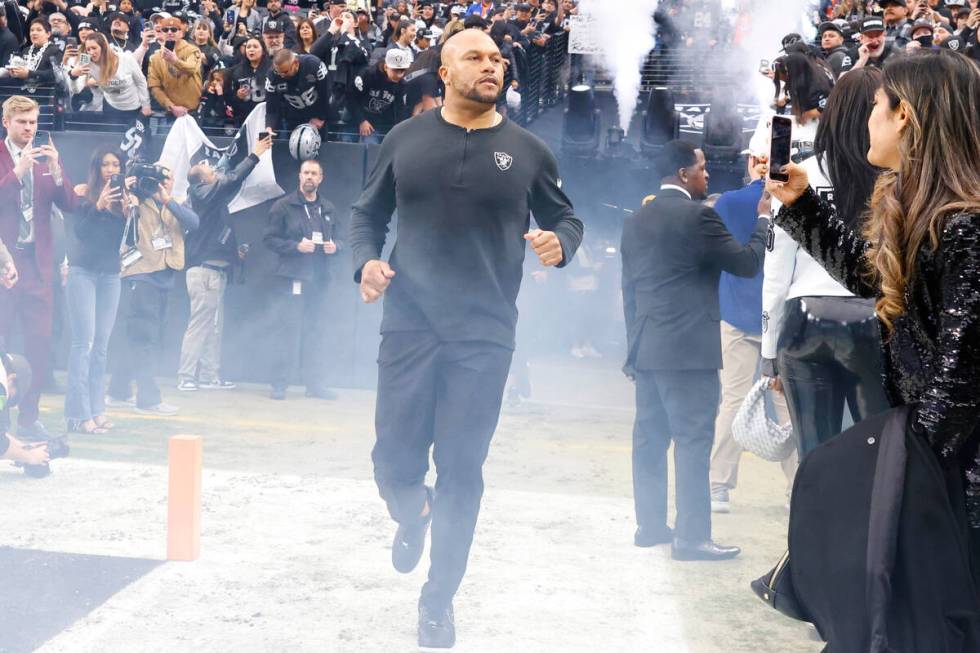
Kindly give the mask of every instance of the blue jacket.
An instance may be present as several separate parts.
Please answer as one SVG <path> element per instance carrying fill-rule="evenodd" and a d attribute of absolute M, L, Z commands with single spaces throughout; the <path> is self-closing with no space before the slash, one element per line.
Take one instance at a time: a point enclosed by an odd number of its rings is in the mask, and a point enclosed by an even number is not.
<path fill-rule="evenodd" d="M 740 278 L 726 272 L 722 273 L 719 285 L 720 315 L 722 320 L 744 332 L 753 335 L 761 335 L 761 326 L 763 274 L 761 270 L 758 274 L 751 278 Z M 717 201 L 715 209 L 732 235 L 740 242 L 747 243 L 755 228 L 758 218 L 758 205 L 764 186 L 762 180 L 757 180 L 741 189 L 724 193 Z"/>

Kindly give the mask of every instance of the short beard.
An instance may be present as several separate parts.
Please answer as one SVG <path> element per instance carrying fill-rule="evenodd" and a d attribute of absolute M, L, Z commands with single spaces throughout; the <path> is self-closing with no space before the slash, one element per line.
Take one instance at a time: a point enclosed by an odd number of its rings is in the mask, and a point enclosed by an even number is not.
<path fill-rule="evenodd" d="M 481 91 L 479 84 L 473 84 L 475 85 L 460 94 L 467 99 L 482 104 L 491 105 L 495 105 L 499 96 L 499 92 L 487 93 Z"/>

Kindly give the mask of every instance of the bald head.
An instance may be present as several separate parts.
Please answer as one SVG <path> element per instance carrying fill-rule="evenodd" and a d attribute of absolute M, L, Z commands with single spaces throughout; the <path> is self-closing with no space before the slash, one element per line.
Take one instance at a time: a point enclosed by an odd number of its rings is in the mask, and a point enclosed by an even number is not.
<path fill-rule="evenodd" d="M 496 51 L 499 56 L 499 49 L 493 40 L 484 31 L 473 29 L 466 29 L 455 34 L 444 43 L 441 52 L 441 66 L 447 66 L 455 58 L 461 57 L 466 52 L 472 50 Z"/>

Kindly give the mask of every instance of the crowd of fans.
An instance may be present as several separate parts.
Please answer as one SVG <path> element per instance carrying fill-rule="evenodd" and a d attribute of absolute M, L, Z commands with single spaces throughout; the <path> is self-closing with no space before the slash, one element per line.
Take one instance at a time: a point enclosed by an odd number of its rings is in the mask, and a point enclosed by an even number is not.
<path fill-rule="evenodd" d="M 269 127 L 290 129 L 301 123 L 312 123 L 328 134 L 343 134 L 342 140 L 377 138 L 401 120 L 441 103 L 441 90 L 437 74 L 441 43 L 464 27 L 487 30 L 501 48 L 508 64 L 508 79 L 499 104 L 503 111 L 514 105 L 529 74 L 528 51 L 547 47 L 551 38 L 567 29 L 568 18 L 577 11 L 575 0 L 532 0 L 528 2 L 405 0 L 314 1 L 250 0 L 103 0 L 6 0 L 0 19 L 0 82 L 21 90 L 54 87 L 68 110 L 112 113 L 121 122 L 155 114 L 176 118 L 190 113 L 204 126 L 238 127 L 259 102 L 269 105 Z"/>

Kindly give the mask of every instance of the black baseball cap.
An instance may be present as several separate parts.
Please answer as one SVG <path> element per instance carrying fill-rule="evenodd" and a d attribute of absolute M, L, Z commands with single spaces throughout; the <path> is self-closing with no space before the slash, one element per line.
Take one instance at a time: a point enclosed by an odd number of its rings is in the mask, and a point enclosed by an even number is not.
<path fill-rule="evenodd" d="M 882 17 L 870 16 L 864 19 L 861 23 L 861 27 L 860 31 L 862 34 L 866 34 L 870 32 L 885 32 L 885 26 Z"/>
<path fill-rule="evenodd" d="M 963 52 L 967 46 L 967 42 L 962 36 L 954 35 L 946 39 L 940 44 L 942 48 L 946 48 L 955 52 Z"/>
<path fill-rule="evenodd" d="M 280 21 L 272 19 L 266 21 L 262 31 L 263 34 L 272 33 L 280 34 L 284 32 L 284 28 Z"/>
<path fill-rule="evenodd" d="M 932 21 L 921 19 L 914 22 L 910 33 L 914 35 L 918 31 L 922 29 L 927 29 L 930 34 L 934 33 L 934 27 Z"/>
<path fill-rule="evenodd" d="M 528 3 L 523 2 L 515 4 L 515 11 L 531 11 L 531 5 Z"/>
<path fill-rule="evenodd" d="M 883 8 L 894 5 L 896 6 L 907 7 L 907 3 L 906 0 L 878 0 L 879 7 Z"/>
<path fill-rule="evenodd" d="M 106 23 L 111 26 L 113 22 L 118 21 L 116 20 L 122 21 L 129 25 L 130 21 L 130 17 L 120 12 L 116 12 L 108 15 Z"/>
<path fill-rule="evenodd" d="M 844 34 L 843 28 L 837 23 L 833 21 L 827 21 L 820 24 L 818 28 L 818 33 L 821 35 L 828 31 L 835 31 L 843 36 Z"/>

